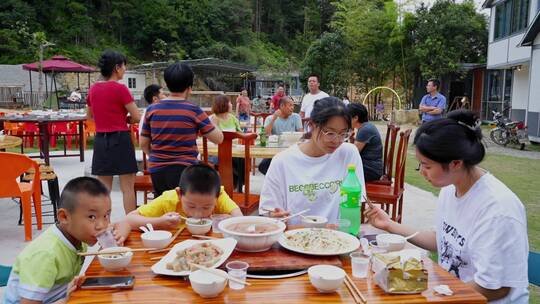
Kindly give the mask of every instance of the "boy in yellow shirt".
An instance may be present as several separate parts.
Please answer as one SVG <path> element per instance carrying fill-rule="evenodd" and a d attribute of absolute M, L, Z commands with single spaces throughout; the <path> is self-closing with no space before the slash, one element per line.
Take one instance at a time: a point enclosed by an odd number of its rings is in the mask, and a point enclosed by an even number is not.
<path fill-rule="evenodd" d="M 214 214 L 228 214 L 232 216 L 242 216 L 242 212 L 236 204 L 227 194 L 221 185 L 221 181 L 218 172 L 207 165 L 201 164 L 190 166 L 183 171 L 180 181 L 179 186 L 173 190 L 165 191 L 158 197 L 148 204 L 142 206 L 128 214 L 126 219 L 133 229 L 138 229 L 138 227 L 149 223 L 153 225 L 155 229 L 176 229 L 181 223 L 181 219 L 179 215 L 186 217 L 201 218 L 207 218 Z"/>

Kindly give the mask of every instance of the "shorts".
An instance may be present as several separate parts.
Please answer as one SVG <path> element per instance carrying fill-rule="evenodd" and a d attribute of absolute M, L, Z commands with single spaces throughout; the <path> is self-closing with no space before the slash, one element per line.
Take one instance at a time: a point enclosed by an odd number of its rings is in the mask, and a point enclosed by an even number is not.
<path fill-rule="evenodd" d="M 133 174 L 137 172 L 138 168 L 135 156 L 135 151 L 129 131 L 119 131 L 115 132 L 97 132 L 94 141 L 94 150 L 92 162 L 92 175 L 101 176 L 109 176 L 129 174 Z"/>

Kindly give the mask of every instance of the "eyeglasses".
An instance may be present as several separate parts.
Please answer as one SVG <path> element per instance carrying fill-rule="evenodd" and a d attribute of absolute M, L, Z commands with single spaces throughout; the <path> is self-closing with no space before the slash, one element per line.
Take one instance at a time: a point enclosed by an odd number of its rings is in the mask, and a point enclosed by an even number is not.
<path fill-rule="evenodd" d="M 322 130 L 321 131 L 327 141 L 333 141 L 337 139 L 338 139 L 343 142 L 344 141 L 348 139 L 350 137 L 351 133 L 352 132 L 348 131 L 344 133 L 337 133 L 332 131 Z"/>

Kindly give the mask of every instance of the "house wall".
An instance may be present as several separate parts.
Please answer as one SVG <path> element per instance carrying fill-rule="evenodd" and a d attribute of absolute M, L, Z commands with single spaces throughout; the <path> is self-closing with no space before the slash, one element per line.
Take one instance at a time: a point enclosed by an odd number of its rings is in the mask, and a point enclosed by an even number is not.
<path fill-rule="evenodd" d="M 513 74 L 512 89 L 512 94 L 511 101 L 512 99 L 511 119 L 516 120 L 525 121 L 526 115 L 526 111 L 528 103 L 529 95 L 529 69 L 528 65 L 522 65 L 521 71 L 514 70 Z"/>
<path fill-rule="evenodd" d="M 142 99 L 143 98 L 143 93 L 146 86 L 146 77 L 145 73 L 138 72 L 126 71 L 122 80 L 118 81 L 121 83 L 125 85 L 129 90 L 132 94 L 135 100 L 137 101 Z M 129 86 L 129 78 L 134 78 L 135 80 L 135 87 L 131 88 Z"/>
<path fill-rule="evenodd" d="M 540 142 L 540 84 L 540 62 L 540 43 L 536 44 L 540 35 L 538 35 L 535 41 L 534 49 L 532 53 L 531 64 L 531 69 L 530 73 L 531 83 L 532 84 L 529 91 L 529 100 L 528 107 L 527 118 L 526 122 L 528 126 L 529 135 L 533 141 Z"/>

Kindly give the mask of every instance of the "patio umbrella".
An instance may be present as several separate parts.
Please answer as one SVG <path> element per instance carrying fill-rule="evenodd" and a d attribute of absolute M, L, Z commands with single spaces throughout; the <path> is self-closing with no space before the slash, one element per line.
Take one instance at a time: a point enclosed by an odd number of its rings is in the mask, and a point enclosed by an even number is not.
<path fill-rule="evenodd" d="M 90 86 L 90 73 L 97 71 L 95 68 L 78 63 L 70 60 L 66 57 L 59 55 L 56 56 L 54 56 L 50 59 L 42 61 L 42 70 L 45 74 L 52 73 L 53 81 L 54 83 L 58 106 L 59 106 L 58 95 L 56 85 L 56 81 L 55 77 L 56 73 L 69 72 L 73 72 L 77 73 L 77 77 L 79 80 L 79 73 L 88 73 L 88 85 Z M 31 71 L 39 71 L 39 62 L 32 63 L 23 65 L 23 69 L 29 71 L 30 79 L 30 88 L 32 93 L 32 84 Z M 46 96 L 47 94 L 47 83 L 46 86 Z M 52 82 L 51 84 L 51 92 L 52 90 Z"/>

